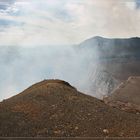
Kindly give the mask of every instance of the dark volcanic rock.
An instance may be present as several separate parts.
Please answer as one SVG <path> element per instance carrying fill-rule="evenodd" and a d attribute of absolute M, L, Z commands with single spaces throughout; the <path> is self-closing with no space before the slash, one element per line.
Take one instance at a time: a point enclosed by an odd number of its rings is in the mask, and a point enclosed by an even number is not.
<path fill-rule="evenodd" d="M 112 38 L 112 39 L 100 37 L 97 36 L 89 39 L 81 43 L 80 46 L 82 48 L 86 48 L 86 47 L 91 49 L 92 50 L 96 51 L 97 54 L 98 52 L 98 57 L 100 61 L 119 61 L 121 62 L 131 60 L 139 60 L 140 58 L 140 38 L 137 37 L 125 39 L 121 38 Z"/>

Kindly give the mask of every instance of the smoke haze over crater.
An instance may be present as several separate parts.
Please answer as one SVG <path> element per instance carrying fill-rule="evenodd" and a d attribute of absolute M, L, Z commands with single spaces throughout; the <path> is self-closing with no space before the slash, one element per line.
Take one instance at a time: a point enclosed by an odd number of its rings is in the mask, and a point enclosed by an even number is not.
<path fill-rule="evenodd" d="M 94 51 L 86 48 L 80 54 L 76 49 L 76 45 L 71 44 L 78 44 L 91 37 L 98 35 L 108 37 L 123 37 L 140 36 L 140 31 L 139 27 L 140 23 L 140 17 L 139 0 L 99 0 L 60 0 L 29 0 L 31 1 L 23 0 L 0 0 L 0 71 L 1 75 L 0 86 L 0 99 L 9 97 L 17 93 L 35 82 L 48 78 L 59 78 L 67 81 L 82 91 L 88 91 L 89 87 L 89 75 L 94 67 L 98 66 L 98 62 L 94 58 L 99 57 L 96 48 Z"/>
<path fill-rule="evenodd" d="M 30 85 L 35 83 L 36 82 L 46 79 L 62 79 L 69 82 L 77 88 L 82 91 L 88 91 L 89 89 L 90 83 L 88 74 L 92 70 L 93 64 L 92 65 L 93 62 L 95 66 L 96 61 L 92 59 L 93 55 L 94 53 L 87 49 L 84 49 L 84 51 L 79 52 L 74 48 L 77 46 L 42 46 L 38 47 L 31 48 L 17 47 L 5 47 L 1 49 L 0 56 L 1 54 L 0 69 L 1 76 L 0 85 L 0 93 L 1 91 L 0 99 L 6 98 L 11 96 L 26 88 Z M 94 57 L 95 59 L 95 54 Z"/>

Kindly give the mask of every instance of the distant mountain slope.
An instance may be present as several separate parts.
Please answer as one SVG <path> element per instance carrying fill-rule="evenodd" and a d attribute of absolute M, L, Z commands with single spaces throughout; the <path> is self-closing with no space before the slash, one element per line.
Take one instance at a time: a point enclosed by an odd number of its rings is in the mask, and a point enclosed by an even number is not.
<path fill-rule="evenodd" d="M 109 96 L 105 98 L 104 99 L 105 102 L 110 105 L 113 106 L 117 107 L 121 109 L 131 111 L 131 110 L 136 112 L 140 112 L 140 77 L 129 77 L 129 79 L 125 82 L 120 85 L 112 94 L 112 95 Z"/>
<path fill-rule="evenodd" d="M 93 66 L 88 68 L 90 68 L 89 78 L 91 82 L 90 89 L 92 93 L 93 88 L 95 94 L 100 96 L 101 99 L 102 95 L 109 94 L 122 82 L 128 79 L 129 76 L 140 76 L 140 38 L 137 37 L 125 39 L 110 39 L 97 36 L 90 39 L 86 40 L 83 42 L 78 46 L 81 50 L 79 51 L 85 52 L 87 53 L 90 59 L 90 65 L 94 65 Z"/>
<path fill-rule="evenodd" d="M 123 60 L 119 60 L 119 61 L 131 59 L 140 59 L 140 38 L 137 37 L 125 39 L 115 39 L 99 37 L 98 36 L 90 39 L 86 40 L 79 45 L 81 48 L 88 47 L 92 50 L 96 51 L 97 55 L 98 53 L 98 59 L 99 57 L 100 61 L 109 61 L 113 60 L 114 61 L 121 58 Z"/>
<path fill-rule="evenodd" d="M 81 93 L 76 90 L 76 89 L 66 82 L 58 80 L 45 80 L 30 87 L 21 93 L 15 96 L 0 103 L 0 136 L 9 137 L 37 137 L 35 136 L 42 137 L 63 137 L 87 137 L 117 136 L 126 137 L 130 136 L 134 137 L 135 136 L 140 136 L 140 115 L 133 114 L 121 111 L 104 104 L 103 102 L 93 97 L 88 96 Z"/>

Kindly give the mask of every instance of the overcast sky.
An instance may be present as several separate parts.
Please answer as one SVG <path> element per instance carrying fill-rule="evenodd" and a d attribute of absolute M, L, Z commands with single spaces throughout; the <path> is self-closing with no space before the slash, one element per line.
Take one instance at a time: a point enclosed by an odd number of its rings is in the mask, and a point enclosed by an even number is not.
<path fill-rule="evenodd" d="M 139 11 L 140 5 L 140 0 L 0 0 L 0 44 L 3 45 L 16 45 L 21 44 L 26 46 L 32 45 L 61 44 L 69 44 L 78 43 L 86 39 L 94 36 L 115 37 L 125 37 L 140 36 L 140 9 Z"/>

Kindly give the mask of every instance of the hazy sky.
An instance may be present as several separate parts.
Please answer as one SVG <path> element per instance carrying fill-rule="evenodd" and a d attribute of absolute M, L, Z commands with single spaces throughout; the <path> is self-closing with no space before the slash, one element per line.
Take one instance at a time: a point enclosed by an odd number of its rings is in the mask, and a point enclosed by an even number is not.
<path fill-rule="evenodd" d="M 16 45 L 20 44 L 25 45 L 32 45 L 37 44 L 35 45 L 54 44 L 69 44 L 78 43 L 84 40 L 93 36 L 99 35 L 107 37 L 123 37 L 140 36 L 140 9 L 139 11 L 140 5 L 140 0 L 0 0 L 0 44 L 8 44 L 12 45 L 12 44 Z"/>
<path fill-rule="evenodd" d="M 0 75 L 0 100 L 9 97 L 18 93 L 29 86 L 44 79 L 53 78 L 57 78 L 65 80 L 71 83 L 71 84 L 79 89 L 88 93 L 89 87 L 89 75 L 92 70 L 90 63 L 94 63 L 90 58 L 90 54 L 98 55 L 92 50 L 83 51 L 83 54 L 79 54 L 71 47 L 64 44 L 75 44 L 80 43 L 88 38 L 95 36 L 114 37 L 125 37 L 140 36 L 140 0 L 0 0 Z M 49 45 L 54 45 L 53 47 L 49 47 Z"/>

